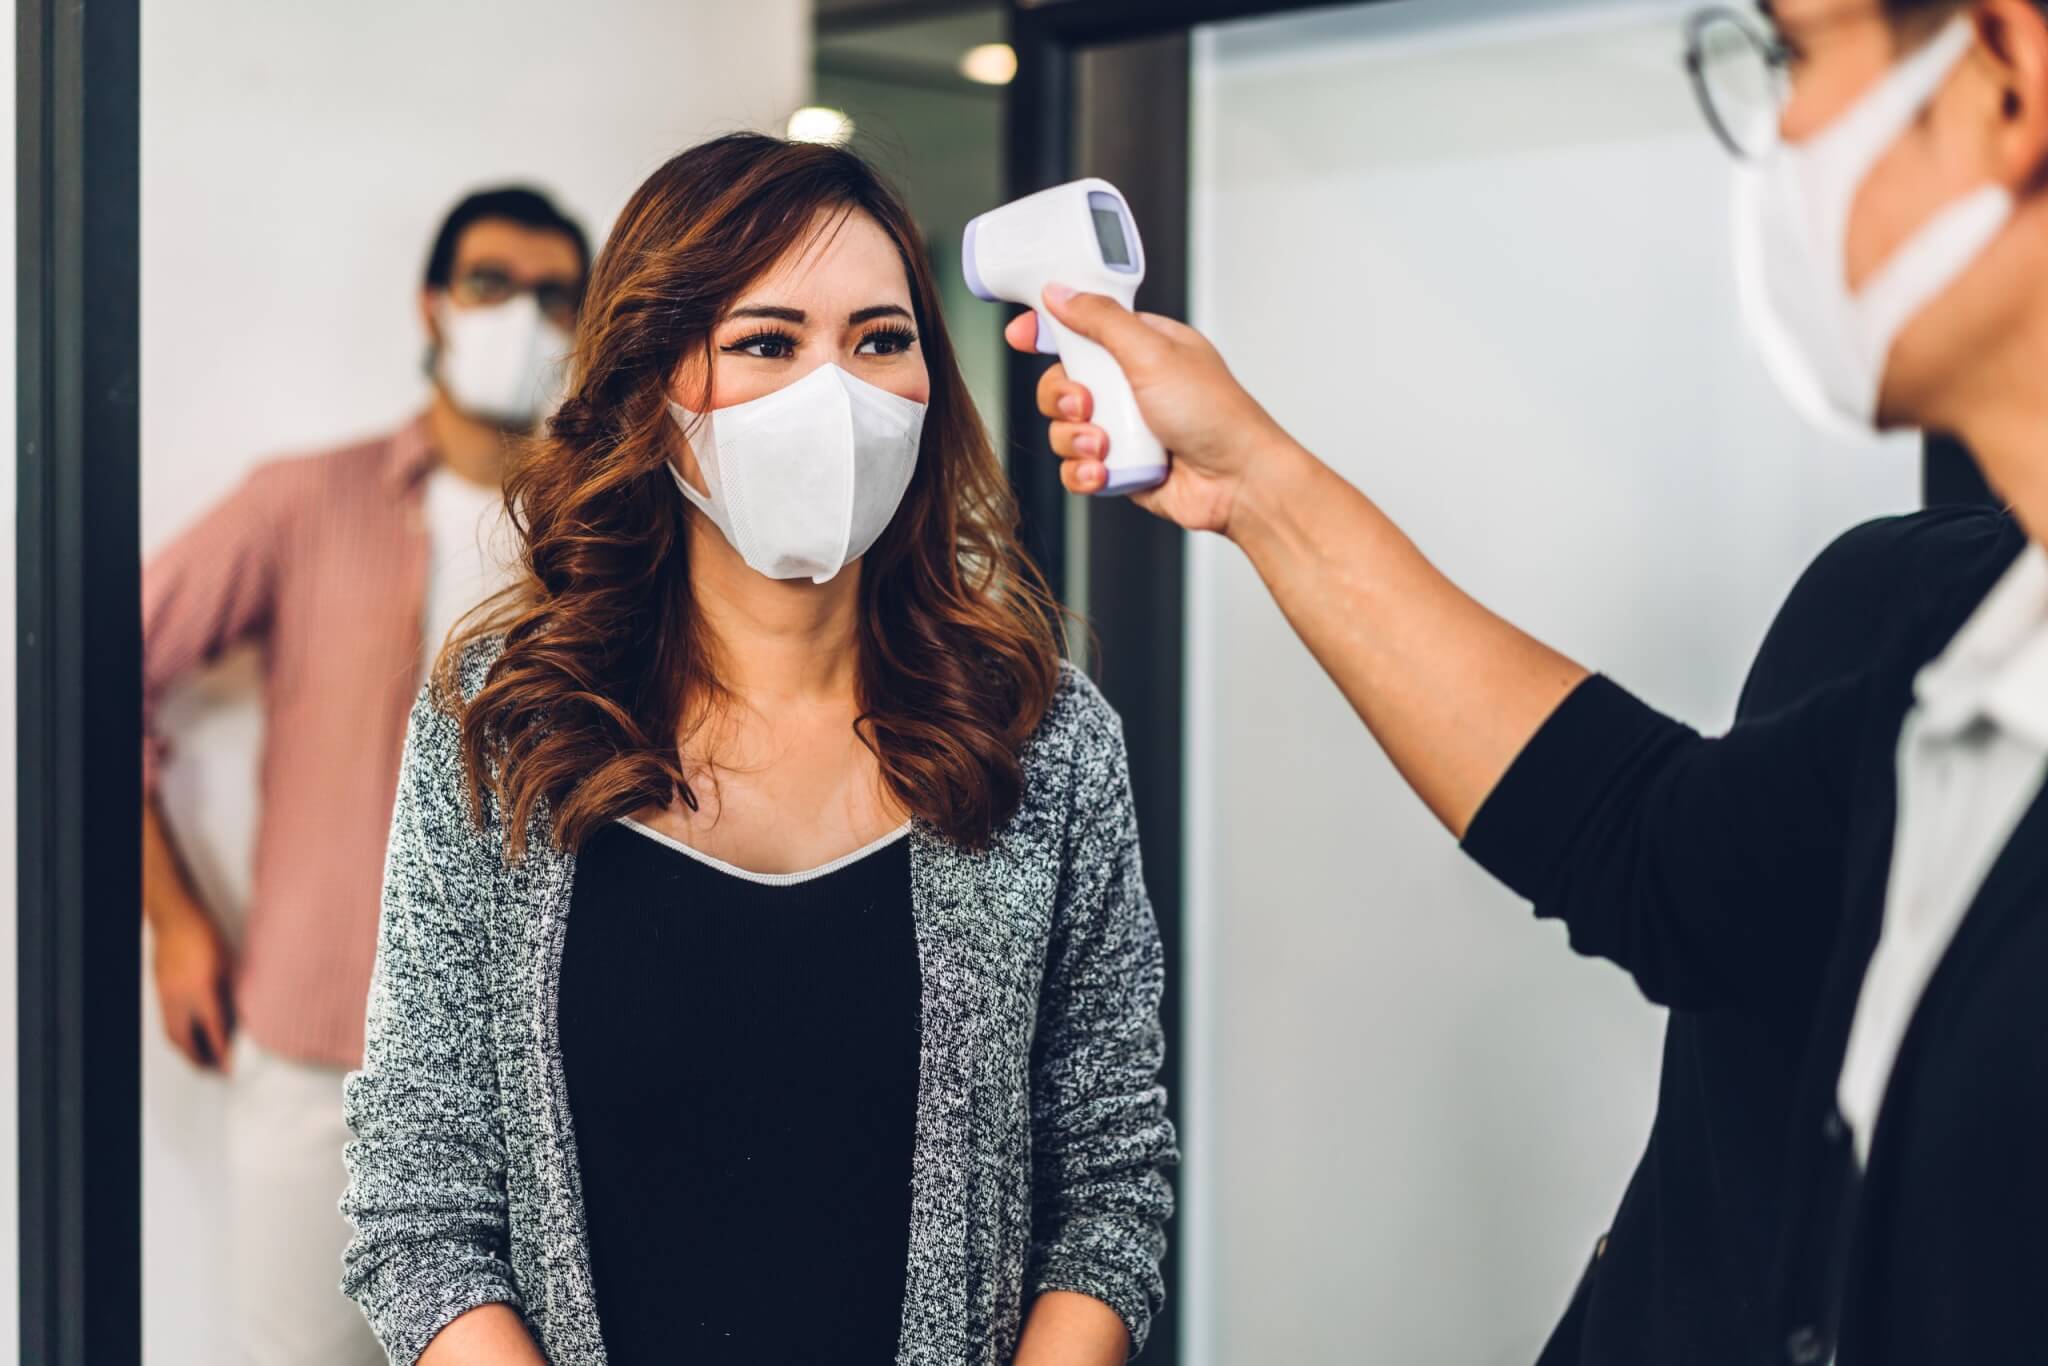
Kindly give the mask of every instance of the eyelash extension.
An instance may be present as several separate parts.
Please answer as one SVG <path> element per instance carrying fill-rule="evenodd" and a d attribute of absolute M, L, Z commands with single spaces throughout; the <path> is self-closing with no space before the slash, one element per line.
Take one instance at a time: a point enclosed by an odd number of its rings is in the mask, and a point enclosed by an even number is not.
<path fill-rule="evenodd" d="M 864 335 L 858 345 L 865 346 L 871 342 L 885 339 L 897 343 L 897 352 L 906 351 L 918 341 L 917 333 L 908 327 L 895 326 L 878 328 Z"/>
<path fill-rule="evenodd" d="M 728 344 L 720 348 L 725 353 L 736 353 L 765 342 L 780 342 L 795 350 L 800 344 L 800 338 L 789 332 L 777 329 L 767 329 Z"/>
<path fill-rule="evenodd" d="M 768 328 L 720 347 L 724 353 L 739 353 L 764 343 L 779 343 L 793 350 L 800 346 L 802 340 L 790 332 Z M 919 340 L 917 333 L 908 327 L 886 326 L 877 328 L 865 334 L 858 343 L 856 350 L 880 339 L 896 343 L 896 354 L 906 351 Z"/>

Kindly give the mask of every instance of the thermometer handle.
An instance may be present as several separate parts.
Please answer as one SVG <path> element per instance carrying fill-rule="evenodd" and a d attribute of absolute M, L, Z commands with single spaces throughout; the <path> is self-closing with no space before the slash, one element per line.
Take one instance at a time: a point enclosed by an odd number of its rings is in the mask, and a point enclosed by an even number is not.
<path fill-rule="evenodd" d="M 1072 331 L 1056 320 L 1050 320 L 1061 359 L 1069 376 L 1089 390 L 1093 399 L 1093 423 L 1107 434 L 1110 448 L 1105 463 L 1109 479 L 1098 493 L 1112 495 L 1139 492 L 1162 484 L 1168 473 L 1168 457 L 1161 442 L 1144 423 L 1128 381 L 1114 358 L 1099 344 Z"/>

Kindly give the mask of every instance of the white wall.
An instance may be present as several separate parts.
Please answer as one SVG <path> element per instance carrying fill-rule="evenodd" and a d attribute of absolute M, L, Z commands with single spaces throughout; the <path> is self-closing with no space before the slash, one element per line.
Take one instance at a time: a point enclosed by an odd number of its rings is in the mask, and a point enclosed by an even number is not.
<path fill-rule="evenodd" d="M 19 1342 L 18 1131 L 16 979 L 17 868 L 16 863 L 16 605 L 13 591 L 0 593 L 0 1355 Z M 10 263 L 0 284 L 0 558 L 11 569 L 15 561 L 16 455 L 15 329 L 16 325 L 14 256 L 16 244 L 15 191 L 15 26 L 9 23 L 0 37 L 0 67 L 7 75 L 8 92 L 0 119 L 0 195 L 7 203 L 0 217 L 0 257 Z"/>
<path fill-rule="evenodd" d="M 1846 448 L 1801 427 L 1743 346 L 1729 286 L 1725 161 L 1690 104 L 1673 4 L 1623 11 L 1533 0 L 1428 0 L 1206 31 L 1196 52 L 1196 318 L 1277 417 L 1385 506 L 1446 571 L 1498 610 L 1691 723 L 1724 726 L 1748 660 L 1799 568 L 1835 533 L 1866 516 L 1912 506 L 1917 469 L 1911 440 Z M 1194 940 L 1187 1242 L 1192 1280 L 1182 1302 L 1202 1364 L 1392 1362 L 1526 1366 L 1559 1312 L 1639 1153 L 1652 1108 L 1661 1022 L 1617 969 L 1574 958 L 1562 935 L 1468 863 L 1406 790 L 1230 546 L 1199 537 L 1191 549 L 1190 846 Z"/>
<path fill-rule="evenodd" d="M 315 449 L 396 425 L 423 403 L 415 290 L 437 219 L 467 189 L 515 178 L 549 186 L 598 239 L 633 187 L 670 154 L 704 137 L 744 127 L 775 128 L 806 97 L 810 14 L 805 0 L 581 0 L 444 0 L 432 5 L 311 5 L 258 0 L 147 0 L 143 7 L 143 540 L 153 548 L 226 491 L 255 459 L 282 451 Z M 155 1366 L 227 1360 L 222 1332 L 218 1086 L 192 1075 L 160 1039 L 154 1003 L 145 1001 L 145 1337 Z M 170 718 L 182 758 L 164 776 L 167 804 L 187 814 L 182 835 L 214 902 L 232 917 L 246 893 L 258 724 L 248 693 L 254 665 L 247 657 L 181 698 Z M 0 1184 L 10 1202 L 15 1164 L 8 1158 Z M 11 1039 L 12 1009 L 0 1013 L 0 1039 Z"/>

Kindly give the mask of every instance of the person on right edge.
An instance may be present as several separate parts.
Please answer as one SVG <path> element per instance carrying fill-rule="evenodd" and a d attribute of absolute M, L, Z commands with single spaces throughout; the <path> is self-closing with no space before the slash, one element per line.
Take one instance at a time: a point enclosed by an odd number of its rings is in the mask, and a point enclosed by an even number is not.
<path fill-rule="evenodd" d="M 1046 308 L 1119 359 L 1149 425 L 1173 452 L 1171 478 L 1139 502 L 1186 528 L 1224 533 L 1244 549 L 1298 632 L 1422 798 L 1476 859 L 1567 927 L 1575 947 L 1628 968 L 1648 996 L 1681 1012 L 1731 1011 L 1795 1022 L 1782 1037 L 1799 1059 L 1778 1099 L 1786 1123 L 1730 1175 L 1777 1185 L 1772 1201 L 1738 1189 L 1715 1217 L 1744 1225 L 1717 1245 L 1754 1274 L 1671 1264 L 1620 1243 L 1594 1262 L 1558 1361 L 1778 1361 L 1800 1366 L 2039 1361 L 2048 1335 L 2048 1169 L 2039 1142 L 2048 1118 L 2048 809 L 2048 385 L 2048 14 L 2037 0 L 1778 0 L 1761 18 L 1707 10 L 1689 24 L 1693 75 L 1716 131 L 1741 158 L 1742 285 L 1766 355 L 1795 401 L 1834 422 L 1953 431 L 1969 444 L 2015 521 L 1934 530 L 1873 585 L 1888 601 L 1859 664 L 1705 739 L 1493 615 L 1445 579 L 1371 501 L 1297 444 L 1236 384 L 1207 340 L 1180 324 L 1053 288 Z M 1039 390 L 1066 487 L 1081 494 L 1102 488 L 1108 437 L 1088 421 L 1090 396 L 1055 367 Z M 1665 1353 L 1625 1305 L 1645 1281 L 1696 1325 L 1724 1316 L 1738 1339 L 1714 1356 L 1688 1343 Z M 1012 323 L 1012 344 L 1033 343 L 1030 318 Z"/>
<path fill-rule="evenodd" d="M 1745 1348 L 1764 1327 L 1776 1216 L 1785 1181 L 1783 1147 L 1796 1108 L 1805 1042 L 1813 1023 L 1815 998 L 1795 993 L 1734 1006 L 1668 1012 L 1656 1112 L 1642 1157 L 1584 1277 L 1535 1366 L 1722 1366 L 1755 1358 Z M 2011 516 L 1995 507 L 1943 506 L 1873 521 L 1841 536 L 1805 571 L 1777 614 L 1749 671 L 1736 709 L 1738 723 L 1767 717 L 1863 669 L 1901 622 L 1902 608 L 1949 622 L 1962 620 L 2012 559 L 2024 536 Z M 1751 896 L 1738 910 L 1770 904 Z"/>

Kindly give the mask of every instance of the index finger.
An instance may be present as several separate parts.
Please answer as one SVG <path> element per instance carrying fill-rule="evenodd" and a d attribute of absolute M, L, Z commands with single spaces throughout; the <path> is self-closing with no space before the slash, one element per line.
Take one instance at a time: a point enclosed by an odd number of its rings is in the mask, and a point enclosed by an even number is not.
<path fill-rule="evenodd" d="M 1005 341 L 1014 349 L 1026 353 L 1035 353 L 1037 336 L 1037 313 L 1033 311 L 1021 314 L 1009 321 L 1004 328 Z"/>
<path fill-rule="evenodd" d="M 1086 388 L 1068 378 L 1063 363 L 1051 367 L 1041 375 L 1037 388 L 1037 403 L 1042 416 L 1080 422 L 1089 420 L 1092 415 L 1092 396 Z"/>

